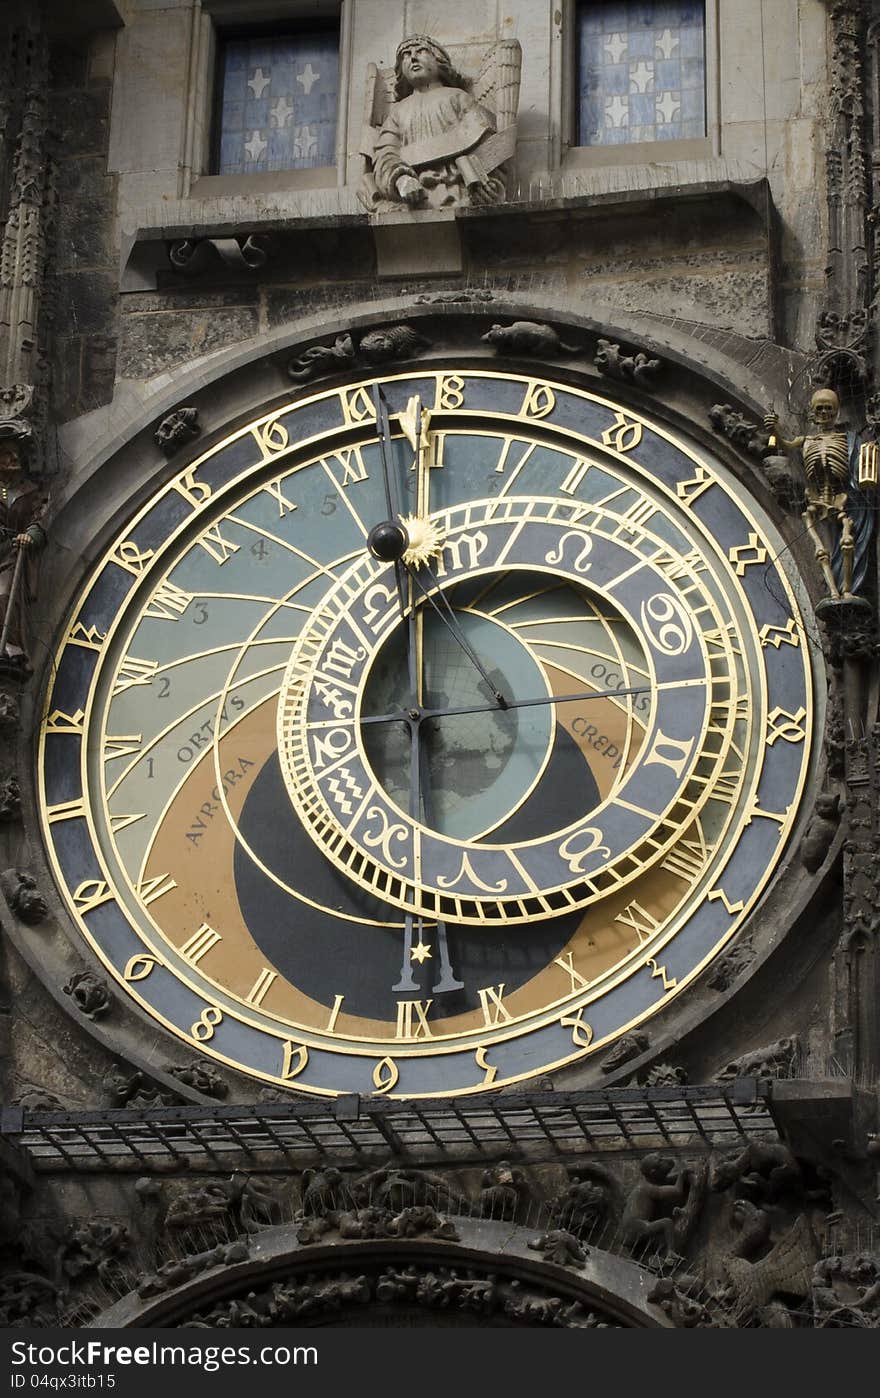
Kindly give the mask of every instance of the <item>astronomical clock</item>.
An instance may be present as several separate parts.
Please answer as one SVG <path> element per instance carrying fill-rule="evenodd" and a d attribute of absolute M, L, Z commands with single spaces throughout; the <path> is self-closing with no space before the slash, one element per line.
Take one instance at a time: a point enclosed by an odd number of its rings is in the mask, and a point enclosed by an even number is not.
<path fill-rule="evenodd" d="M 123 992 L 172 1035 L 263 1083 L 317 1095 L 458 1096 L 525 1081 L 600 1052 L 688 990 L 743 926 L 784 856 L 812 759 L 813 685 L 799 594 L 780 561 L 781 539 L 722 464 L 657 422 L 598 393 L 521 373 L 489 371 L 483 362 L 390 373 L 298 395 L 242 425 L 175 472 L 123 526 L 77 595 L 58 642 L 41 725 L 41 826 L 57 881 L 82 938 Z"/>

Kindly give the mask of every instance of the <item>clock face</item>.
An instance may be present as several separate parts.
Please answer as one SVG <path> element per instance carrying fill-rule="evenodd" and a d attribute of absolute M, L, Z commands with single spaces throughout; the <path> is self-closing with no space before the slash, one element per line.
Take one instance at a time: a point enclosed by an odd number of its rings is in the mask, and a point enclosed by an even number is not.
<path fill-rule="evenodd" d="M 149 1014 L 190 1044 L 263 1080 L 318 1094 L 457 1095 L 524 1079 L 597 1051 L 678 995 L 746 920 L 786 846 L 811 758 L 812 689 L 805 632 L 774 531 L 721 468 L 630 409 L 574 388 L 515 375 L 464 369 L 405 374 L 313 394 L 243 427 L 168 481 L 119 536 L 77 600 L 63 634 L 45 704 L 40 761 L 44 839 L 74 920 L 105 966 Z M 403 515 L 408 551 L 398 563 L 370 531 Z"/>

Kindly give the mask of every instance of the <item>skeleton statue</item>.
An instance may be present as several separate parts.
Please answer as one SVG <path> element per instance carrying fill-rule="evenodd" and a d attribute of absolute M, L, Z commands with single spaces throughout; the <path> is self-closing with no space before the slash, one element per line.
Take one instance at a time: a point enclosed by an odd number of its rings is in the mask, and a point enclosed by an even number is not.
<path fill-rule="evenodd" d="M 501 41 L 490 50 L 476 78 L 470 80 L 456 71 L 446 49 L 426 35 L 411 35 L 397 47 L 394 71 L 370 68 L 368 79 L 367 118 L 361 152 L 368 161 L 359 198 L 370 211 L 385 212 L 397 209 L 499 204 L 506 195 L 506 166 L 514 154 L 522 56 L 519 41 Z"/>
<path fill-rule="evenodd" d="M 867 499 L 858 486 L 876 483 L 876 446 L 872 443 L 858 444 L 855 434 L 835 426 L 840 408 L 839 398 L 833 390 L 824 387 L 813 394 L 810 407 L 811 430 L 805 435 L 789 440 L 779 437 L 778 445 L 788 451 L 800 450 L 805 480 L 806 507 L 803 517 L 831 598 L 837 600 L 852 598 L 863 580 L 872 521 Z M 765 428 L 775 434 L 778 423 L 776 412 L 770 412 L 764 416 Z"/>

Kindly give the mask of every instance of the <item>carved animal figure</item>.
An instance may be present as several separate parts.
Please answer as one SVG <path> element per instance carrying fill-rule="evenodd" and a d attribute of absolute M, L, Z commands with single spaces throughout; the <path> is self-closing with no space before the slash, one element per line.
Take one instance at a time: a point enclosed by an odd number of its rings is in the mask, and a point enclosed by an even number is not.
<path fill-rule="evenodd" d="M 676 1251 L 676 1221 L 687 1198 L 688 1190 L 688 1171 L 686 1167 L 678 1168 L 674 1157 L 659 1153 L 650 1153 L 640 1163 L 642 1178 L 629 1193 L 621 1220 L 624 1239 L 631 1245 L 647 1240 L 662 1240 L 667 1255 Z"/>
<path fill-rule="evenodd" d="M 480 339 L 489 344 L 499 353 L 514 355 L 554 356 L 579 354 L 581 347 L 564 343 L 553 327 L 547 324 L 527 321 L 518 321 L 506 327 L 496 323 Z"/>
<path fill-rule="evenodd" d="M 718 1082 L 730 1081 L 740 1077 L 776 1078 L 790 1076 L 794 1068 L 799 1049 L 799 1040 L 795 1035 L 774 1042 L 764 1047 L 744 1054 L 729 1063 L 716 1077 Z"/>
<path fill-rule="evenodd" d="M 817 798 L 815 812 L 803 840 L 801 847 L 801 860 L 808 872 L 815 872 L 823 862 L 840 823 L 839 793 L 820 793 Z"/>
<path fill-rule="evenodd" d="M 408 325 L 401 324 L 369 332 L 361 338 L 358 348 L 359 355 L 370 365 L 386 363 L 393 360 L 405 358 L 429 347 L 430 342 Z"/>
<path fill-rule="evenodd" d="M 782 1143 L 754 1141 L 749 1140 L 742 1150 L 736 1150 L 722 1158 L 715 1166 L 710 1187 L 717 1192 L 736 1184 L 741 1192 L 751 1199 L 763 1203 L 773 1203 L 785 1190 L 800 1189 L 802 1185 L 801 1169 L 790 1149 Z"/>
<path fill-rule="evenodd" d="M 519 1201 L 528 1191 L 528 1184 L 524 1173 L 505 1159 L 484 1170 L 481 1181 L 481 1203 L 483 1214 L 495 1217 L 512 1217 Z"/>
<path fill-rule="evenodd" d="M 802 1215 L 766 1255 L 751 1261 L 750 1256 L 765 1246 L 770 1234 L 769 1216 L 747 1200 L 740 1199 L 734 1202 L 731 1218 L 734 1226 L 742 1235 L 732 1251 L 722 1264 L 730 1285 L 731 1312 L 740 1324 L 760 1314 L 764 1324 L 785 1323 L 779 1314 L 768 1314 L 766 1309 L 781 1296 L 801 1300 L 810 1295 L 815 1246 L 808 1220 Z"/>

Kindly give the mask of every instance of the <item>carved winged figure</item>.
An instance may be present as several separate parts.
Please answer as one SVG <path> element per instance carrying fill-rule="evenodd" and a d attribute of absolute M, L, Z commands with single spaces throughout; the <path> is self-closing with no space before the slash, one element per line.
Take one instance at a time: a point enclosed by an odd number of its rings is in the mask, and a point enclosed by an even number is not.
<path fill-rule="evenodd" d="M 506 194 L 507 166 L 514 154 L 522 59 L 521 45 L 515 40 L 500 41 L 489 51 L 476 77 L 470 79 L 457 72 L 447 51 L 428 35 L 411 35 L 398 46 L 393 71 L 369 66 L 362 152 L 367 162 L 359 198 L 370 211 L 385 212 L 402 208 L 433 208 L 501 203 Z"/>
<path fill-rule="evenodd" d="M 813 1268 L 815 1261 L 815 1244 L 809 1222 L 804 1215 L 800 1215 L 786 1234 L 773 1245 L 769 1252 L 755 1260 L 751 1255 L 766 1245 L 771 1230 L 768 1215 L 748 1201 L 740 1199 L 733 1204 L 732 1219 L 741 1236 L 732 1253 L 724 1259 L 723 1264 L 731 1290 L 732 1310 L 740 1324 L 761 1313 L 781 1296 L 802 1300 L 810 1295 Z"/>

